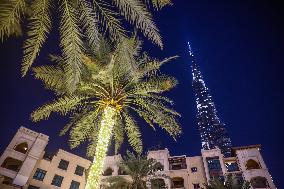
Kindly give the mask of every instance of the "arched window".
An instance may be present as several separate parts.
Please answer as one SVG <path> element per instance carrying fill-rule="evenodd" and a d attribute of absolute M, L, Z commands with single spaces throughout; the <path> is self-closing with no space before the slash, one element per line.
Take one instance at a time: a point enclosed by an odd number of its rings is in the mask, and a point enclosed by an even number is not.
<path fill-rule="evenodd" d="M 164 170 L 164 166 L 159 162 L 158 161 L 155 165 L 155 171 L 163 171 Z"/>
<path fill-rule="evenodd" d="M 247 170 L 254 169 L 260 169 L 260 166 L 255 160 L 249 159 L 246 164 L 246 166 Z"/>
<path fill-rule="evenodd" d="M 172 187 L 175 188 L 179 188 L 184 187 L 184 179 L 181 177 L 175 177 L 171 179 L 172 181 Z"/>
<path fill-rule="evenodd" d="M 165 188 L 165 183 L 164 179 L 159 178 L 157 179 L 152 179 L 151 182 L 151 189 L 158 189 Z"/>
<path fill-rule="evenodd" d="M 23 162 L 19 160 L 9 157 L 7 157 L 2 164 L 1 167 L 14 171 L 18 172 L 19 171 L 21 167 Z"/>
<path fill-rule="evenodd" d="M 28 145 L 27 142 L 23 142 L 15 146 L 14 150 L 20 152 L 24 154 L 26 153 L 28 149 Z"/>
<path fill-rule="evenodd" d="M 257 177 L 253 177 L 250 181 L 251 184 L 253 188 L 264 188 L 268 187 L 268 183 L 266 178 L 265 177 L 261 177 L 259 176 Z"/>
<path fill-rule="evenodd" d="M 113 169 L 109 167 L 104 171 L 103 176 L 111 176 L 113 171 Z"/>

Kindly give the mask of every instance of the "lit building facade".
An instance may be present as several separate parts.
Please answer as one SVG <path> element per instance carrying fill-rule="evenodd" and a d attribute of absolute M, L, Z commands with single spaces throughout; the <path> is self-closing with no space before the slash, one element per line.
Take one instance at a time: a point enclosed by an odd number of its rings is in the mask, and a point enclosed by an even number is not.
<path fill-rule="evenodd" d="M 48 136 L 31 130 L 21 126 L 0 158 L 0 172 L 1 178 L 0 189 L 7 189 L 21 188 L 26 189 L 56 189 L 60 188 L 69 189 L 84 189 L 86 181 L 85 175 L 85 171 L 90 166 L 91 162 L 88 160 L 60 149 L 52 156 L 47 156 L 44 151 L 49 139 Z"/>
<path fill-rule="evenodd" d="M 195 95 L 197 106 L 197 120 L 199 132 L 200 132 L 202 147 L 205 150 L 216 149 L 214 148 L 218 147 L 226 157 L 230 157 L 231 149 L 232 145 L 226 129 L 224 123 L 221 122 L 218 117 L 216 108 L 211 96 L 210 91 L 206 86 L 202 75 L 191 48 L 189 44 L 189 54 L 191 59 L 191 63 L 192 73 L 193 79 L 192 84 Z"/>
<path fill-rule="evenodd" d="M 31 130 L 21 126 L 0 158 L 0 189 L 56 189 L 60 188 L 67 189 L 84 189 L 86 181 L 86 176 L 85 171 L 90 166 L 91 162 L 86 159 L 60 149 L 52 156 L 46 155 L 44 150 L 49 140 L 48 136 Z M 241 180 L 246 180 L 251 182 L 252 188 L 257 188 L 276 189 L 271 177 L 260 152 L 261 148 L 260 145 L 251 145 L 253 146 L 235 147 L 232 148 L 232 152 L 230 157 L 225 157 L 219 148 L 208 150 L 201 149 L 201 156 L 190 157 L 185 155 L 171 156 L 168 149 L 149 151 L 146 157 L 155 159 L 161 165 L 158 171 L 147 179 L 148 183 L 158 180 L 165 188 L 196 189 L 201 188 L 214 177 L 218 177 L 224 180 L 227 174 L 233 174 Z M 127 179 L 132 179 L 120 170 L 118 165 L 121 160 L 121 155 L 107 156 L 104 165 L 104 169 L 103 178 L 111 176 L 121 176 Z"/>

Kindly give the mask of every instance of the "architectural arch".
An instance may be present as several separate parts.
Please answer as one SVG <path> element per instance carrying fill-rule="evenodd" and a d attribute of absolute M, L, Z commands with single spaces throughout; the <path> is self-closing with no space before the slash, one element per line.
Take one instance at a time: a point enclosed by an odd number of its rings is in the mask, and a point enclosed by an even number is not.
<path fill-rule="evenodd" d="M 112 175 L 113 169 L 110 167 L 109 167 L 106 169 L 105 170 L 103 174 L 103 176 L 111 176 Z"/>
<path fill-rule="evenodd" d="M 260 169 L 261 168 L 259 164 L 259 163 L 252 159 L 249 159 L 246 163 L 246 168 L 247 170 L 256 169 Z"/>
<path fill-rule="evenodd" d="M 259 176 L 257 177 L 253 177 L 250 181 L 251 184 L 253 188 L 267 188 L 268 186 L 268 182 L 266 178 L 265 177 L 261 177 Z"/>
<path fill-rule="evenodd" d="M 159 162 L 158 161 L 155 165 L 155 171 L 163 171 L 164 170 L 164 166 Z"/>
<path fill-rule="evenodd" d="M 14 147 L 14 150 L 20 152 L 24 154 L 26 154 L 26 153 L 28 149 L 28 143 L 27 142 L 23 142 L 18 144 Z"/>
<path fill-rule="evenodd" d="M 7 157 L 2 164 L 1 167 L 14 171 L 18 172 L 20 169 L 23 163 L 22 161 L 15 159 L 11 157 Z"/>
<path fill-rule="evenodd" d="M 173 177 L 171 180 L 172 184 L 172 188 L 180 188 L 184 187 L 184 179 L 181 177 Z"/>

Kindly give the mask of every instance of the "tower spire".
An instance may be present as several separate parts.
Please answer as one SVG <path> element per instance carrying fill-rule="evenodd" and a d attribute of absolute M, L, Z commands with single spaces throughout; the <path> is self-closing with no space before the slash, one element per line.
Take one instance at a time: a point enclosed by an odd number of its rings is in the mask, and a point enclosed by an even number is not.
<path fill-rule="evenodd" d="M 218 147 L 227 158 L 231 155 L 231 141 L 225 128 L 225 124 L 220 121 L 217 115 L 217 111 L 214 103 L 211 96 L 210 91 L 206 86 L 200 70 L 195 58 L 193 52 L 189 43 L 188 42 L 189 53 L 191 61 L 192 74 L 193 78 L 192 84 L 195 95 L 197 107 L 197 117 L 198 127 L 201 137 L 202 148 L 206 150 L 213 149 Z"/>

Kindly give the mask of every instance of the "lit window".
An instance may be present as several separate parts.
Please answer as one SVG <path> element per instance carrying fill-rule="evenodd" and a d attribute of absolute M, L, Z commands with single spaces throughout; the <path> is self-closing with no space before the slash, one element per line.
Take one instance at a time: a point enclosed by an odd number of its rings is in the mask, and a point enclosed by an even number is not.
<path fill-rule="evenodd" d="M 61 159 L 60 164 L 59 162 L 58 168 L 62 169 L 63 170 L 67 170 L 69 163 L 68 161 Z"/>
<path fill-rule="evenodd" d="M 43 180 L 45 176 L 47 171 L 43 170 L 38 168 L 35 173 L 33 177 L 33 179 L 40 180 L 38 181 L 43 181 Z"/>
<path fill-rule="evenodd" d="M 64 177 L 57 175 L 55 175 L 52 181 L 51 185 L 55 185 L 56 186 L 61 187 L 62 182 L 64 178 Z"/>
<path fill-rule="evenodd" d="M 197 167 L 192 167 L 191 170 L 191 172 L 197 172 Z"/>
<path fill-rule="evenodd" d="M 72 180 L 71 184 L 69 189 L 79 189 L 80 183 L 76 181 Z"/>
<path fill-rule="evenodd" d="M 81 176 L 83 175 L 84 171 L 84 167 L 82 167 L 78 165 L 77 166 L 74 174 Z"/>

